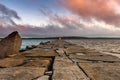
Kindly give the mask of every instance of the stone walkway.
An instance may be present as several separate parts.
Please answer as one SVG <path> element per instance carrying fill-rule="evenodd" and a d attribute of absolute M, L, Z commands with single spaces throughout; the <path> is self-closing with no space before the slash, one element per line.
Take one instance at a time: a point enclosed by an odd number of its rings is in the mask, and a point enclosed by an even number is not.
<path fill-rule="evenodd" d="M 67 42 L 63 41 L 64 42 L 60 41 L 56 42 L 59 43 L 65 43 L 61 45 L 63 46 L 62 47 L 57 48 L 56 52 L 57 52 L 59 56 L 55 57 L 55 60 L 53 66 L 53 74 L 52 79 L 55 80 L 119 80 L 120 78 L 120 66 L 119 68 L 120 63 L 120 59 L 118 57 L 103 53 L 100 52 L 95 50 L 89 49 L 87 49 L 81 46 L 78 46 L 73 44 L 67 43 L 69 44 L 64 44 Z M 58 44 L 56 45 L 60 45 L 62 44 Z"/>
<path fill-rule="evenodd" d="M 0 59 L 0 80 L 120 80 L 120 60 L 118 57 L 107 54 L 97 51 L 93 49 L 87 49 L 81 46 L 80 46 L 73 44 L 70 43 L 63 40 L 56 40 L 52 41 L 49 41 L 45 43 L 40 43 L 42 44 L 32 46 L 28 46 L 25 51 L 21 52 L 20 51 L 20 55 L 13 56 L 7 57 L 9 58 Z"/>

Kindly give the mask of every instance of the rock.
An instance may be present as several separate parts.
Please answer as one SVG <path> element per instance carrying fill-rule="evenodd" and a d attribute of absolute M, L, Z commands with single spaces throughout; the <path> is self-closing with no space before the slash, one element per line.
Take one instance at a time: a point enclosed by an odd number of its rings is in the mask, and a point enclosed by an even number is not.
<path fill-rule="evenodd" d="M 31 46 L 26 46 L 26 50 L 32 49 L 34 48 L 30 45 Z"/>
<path fill-rule="evenodd" d="M 89 61 L 94 62 L 120 62 L 120 59 L 115 56 L 107 55 L 108 54 L 97 53 L 95 54 L 89 53 L 82 55 L 70 54 L 69 57 L 74 61 L 79 62 L 83 62 L 83 60 L 87 62 Z"/>
<path fill-rule="evenodd" d="M 30 45 L 25 47 L 27 48 L 24 50 L 30 50 L 34 48 L 37 48 L 37 45 Z"/>
<path fill-rule="evenodd" d="M 85 72 L 89 75 L 89 77 L 93 78 L 90 80 L 120 80 L 120 63 L 79 63 L 79 67 L 80 65 L 82 69 L 86 71 Z"/>
<path fill-rule="evenodd" d="M 0 80 L 15 80 L 13 76 L 8 75 L 4 74 L 1 74 L 0 76 Z"/>
<path fill-rule="evenodd" d="M 59 48 L 55 51 L 57 52 L 59 56 L 66 56 L 64 50 L 64 48 Z"/>
<path fill-rule="evenodd" d="M 32 45 L 33 48 L 37 48 L 37 45 Z"/>
<path fill-rule="evenodd" d="M 49 67 L 51 62 L 50 60 L 44 60 L 40 59 L 36 59 L 34 60 L 33 60 L 29 62 L 22 66 L 29 67 L 41 67 L 46 68 L 47 71 Z"/>
<path fill-rule="evenodd" d="M 15 32 L 13 32 L 9 35 L 0 41 L 0 58 L 5 58 L 7 56 L 15 54 L 18 54 L 21 46 L 22 40 L 20 36 L 16 30 Z"/>
<path fill-rule="evenodd" d="M 52 49 L 46 49 L 38 48 L 34 48 L 34 49 L 26 51 L 22 53 L 25 57 L 45 57 L 56 56 L 58 54 Z"/>
<path fill-rule="evenodd" d="M 50 49 L 54 46 L 51 45 L 39 45 L 36 47 L 41 48 L 46 49 L 44 48 Z"/>
<path fill-rule="evenodd" d="M 42 76 L 34 80 L 49 80 L 50 76 L 45 75 L 43 76 Z"/>
<path fill-rule="evenodd" d="M 22 52 L 26 51 L 26 49 L 21 49 L 20 52 Z"/>
<path fill-rule="evenodd" d="M 75 53 L 97 53 L 99 52 L 93 49 L 90 49 L 84 48 L 80 46 L 81 47 L 75 46 L 73 46 L 68 48 L 64 51 L 68 54 Z"/>
<path fill-rule="evenodd" d="M 73 64 L 71 60 L 70 60 L 66 57 L 67 58 L 63 57 L 56 57 L 53 65 L 53 71 L 52 80 L 90 80 L 78 66 Z"/>
<path fill-rule="evenodd" d="M 40 42 L 40 45 L 45 45 L 45 43 L 44 42 Z"/>
<path fill-rule="evenodd" d="M 47 75 L 51 76 L 53 73 L 53 71 L 47 71 L 46 70 L 45 75 Z"/>
<path fill-rule="evenodd" d="M 13 67 L 11 68 L 6 68 L 0 69 L 0 80 L 33 80 L 39 77 L 44 75 L 45 71 L 45 68 L 41 68 L 31 67 Z"/>
<path fill-rule="evenodd" d="M 18 55 L 13 57 L 8 58 L 0 59 L 0 67 L 12 67 L 23 64 L 25 59 L 26 58 L 20 55 Z"/>

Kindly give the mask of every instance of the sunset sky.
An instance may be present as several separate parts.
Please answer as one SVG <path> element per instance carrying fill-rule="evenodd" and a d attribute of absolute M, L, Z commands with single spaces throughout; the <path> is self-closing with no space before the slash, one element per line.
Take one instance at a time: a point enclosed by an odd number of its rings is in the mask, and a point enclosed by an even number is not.
<path fill-rule="evenodd" d="M 37 37 L 35 38 L 43 37 L 47 37 L 66 36 L 77 36 L 96 37 L 120 37 L 120 0 L 0 0 L 0 37 L 3 37 L 8 34 L 12 32 L 17 30 L 22 36 L 23 37 Z"/>

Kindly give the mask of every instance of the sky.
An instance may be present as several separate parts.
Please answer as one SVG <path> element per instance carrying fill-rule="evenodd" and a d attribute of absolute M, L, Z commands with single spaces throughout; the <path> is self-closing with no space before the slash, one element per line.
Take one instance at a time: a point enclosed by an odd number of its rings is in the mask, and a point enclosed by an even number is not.
<path fill-rule="evenodd" d="M 4 37 L 5 36 L 13 31 L 18 31 L 21 35 L 23 37 L 33 38 L 47 37 L 66 36 L 75 36 L 94 37 L 120 37 L 120 0 L 0 0 L 0 37 Z"/>

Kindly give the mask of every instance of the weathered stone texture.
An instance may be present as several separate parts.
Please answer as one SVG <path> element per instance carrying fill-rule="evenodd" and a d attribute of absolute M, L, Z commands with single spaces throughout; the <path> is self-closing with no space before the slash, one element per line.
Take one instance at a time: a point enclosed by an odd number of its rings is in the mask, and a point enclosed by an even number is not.
<path fill-rule="evenodd" d="M 54 80 L 89 80 L 89 78 L 84 74 L 82 70 L 80 70 L 78 66 L 74 64 L 67 58 L 60 57 L 56 57 L 53 67 L 54 70 L 52 78 Z"/>
<path fill-rule="evenodd" d="M 45 68 L 41 68 L 31 67 L 11 67 L 13 68 L 8 68 L 0 69 L 0 80 L 33 80 L 39 77 L 44 75 L 45 71 Z"/>
<path fill-rule="evenodd" d="M 7 58 L 1 59 L 0 60 L 0 67 L 14 67 L 20 65 L 24 63 L 25 57 L 21 55 L 17 55 L 17 56 Z"/>
<path fill-rule="evenodd" d="M 85 71 L 92 79 L 93 80 L 120 80 L 120 66 L 119 68 L 120 64 L 120 63 L 79 63 L 79 64 Z"/>
<path fill-rule="evenodd" d="M 6 56 L 18 54 L 22 43 L 22 40 L 18 32 L 16 31 L 12 33 L 0 41 L 0 58 L 5 58 Z"/>

